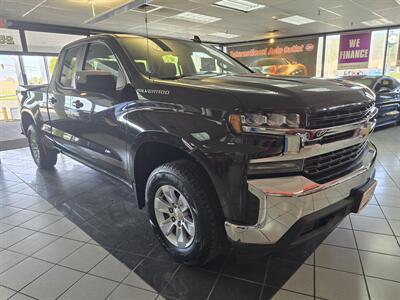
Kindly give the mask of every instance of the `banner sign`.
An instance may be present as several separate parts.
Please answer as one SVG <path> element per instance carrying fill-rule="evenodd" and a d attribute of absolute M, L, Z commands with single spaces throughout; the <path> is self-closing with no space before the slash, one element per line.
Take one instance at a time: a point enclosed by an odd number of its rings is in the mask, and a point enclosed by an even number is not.
<path fill-rule="evenodd" d="M 20 37 L 19 30 L 0 28 L 0 51 L 22 51 L 22 45 Z"/>
<path fill-rule="evenodd" d="M 368 68 L 371 40 L 371 32 L 365 32 L 367 33 L 349 34 L 341 35 L 340 40 L 338 62 L 338 70 L 355 69 L 359 69 Z"/>
<path fill-rule="evenodd" d="M 318 46 L 318 36 L 317 38 L 301 39 L 286 41 L 278 41 L 272 44 L 265 42 L 244 45 L 232 46 L 227 47 L 227 51 L 229 55 L 235 58 L 255 71 L 270 75 L 291 76 L 316 76 L 316 65 Z"/>

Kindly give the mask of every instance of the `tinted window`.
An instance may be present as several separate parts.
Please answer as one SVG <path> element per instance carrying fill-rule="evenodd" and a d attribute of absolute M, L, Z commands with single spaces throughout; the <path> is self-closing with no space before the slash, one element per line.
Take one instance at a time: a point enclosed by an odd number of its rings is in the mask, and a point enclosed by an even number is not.
<path fill-rule="evenodd" d="M 381 82 L 381 88 L 384 87 L 389 89 L 393 89 L 394 88 L 392 80 L 388 79 L 383 79 Z"/>
<path fill-rule="evenodd" d="M 354 81 L 365 85 L 371 88 L 373 86 L 376 79 L 375 78 L 363 77 L 359 78 L 355 77 L 353 78 L 349 77 L 348 79 L 347 77 L 345 78 L 351 81 Z"/>
<path fill-rule="evenodd" d="M 71 48 L 67 50 L 63 61 L 60 78 L 60 83 L 65 87 L 75 87 L 75 83 L 74 80 L 76 71 L 79 52 L 80 49 L 78 45 L 77 47 Z"/>
<path fill-rule="evenodd" d="M 124 74 L 115 56 L 107 46 L 103 44 L 98 43 L 94 44 L 90 44 L 87 53 L 84 65 L 84 70 L 94 70 L 110 72 L 115 78 L 117 83 L 117 89 L 125 86 L 126 82 Z"/>
<path fill-rule="evenodd" d="M 123 45 L 141 73 L 157 77 L 163 79 L 174 79 L 186 76 L 192 76 L 228 74 L 250 73 L 250 71 L 225 54 L 209 46 L 199 43 L 178 40 L 153 38 L 147 39 L 143 37 L 125 37 L 120 39 Z"/>

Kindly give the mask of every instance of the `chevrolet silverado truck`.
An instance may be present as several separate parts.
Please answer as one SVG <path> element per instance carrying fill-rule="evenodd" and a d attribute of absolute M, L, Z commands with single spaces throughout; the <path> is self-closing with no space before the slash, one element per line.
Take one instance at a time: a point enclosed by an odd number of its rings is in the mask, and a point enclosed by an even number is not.
<path fill-rule="evenodd" d="M 377 151 L 368 138 L 375 125 L 375 94 L 366 86 L 346 81 L 309 78 L 273 77 L 257 74 L 222 52 L 197 40 L 193 41 L 126 35 L 99 35 L 73 42 L 62 49 L 50 83 L 46 85 L 20 87 L 18 93 L 21 104 L 22 129 L 28 140 L 33 159 L 40 169 L 53 169 L 59 152 L 115 178 L 131 188 L 139 208 L 146 208 L 151 225 L 161 243 L 173 257 L 186 264 L 199 265 L 207 263 L 230 245 L 267 252 L 291 247 L 331 231 L 347 214 L 361 210 L 371 198 L 376 185 L 374 167 Z"/>

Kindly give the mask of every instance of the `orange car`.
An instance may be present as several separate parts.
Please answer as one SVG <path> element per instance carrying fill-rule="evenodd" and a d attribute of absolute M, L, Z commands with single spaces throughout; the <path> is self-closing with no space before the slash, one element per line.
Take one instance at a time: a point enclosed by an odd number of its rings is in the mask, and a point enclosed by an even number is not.
<path fill-rule="evenodd" d="M 265 58 L 258 60 L 249 66 L 255 71 L 265 74 L 272 75 L 295 76 L 307 76 L 307 68 L 302 64 L 290 61 L 285 58 Z"/>

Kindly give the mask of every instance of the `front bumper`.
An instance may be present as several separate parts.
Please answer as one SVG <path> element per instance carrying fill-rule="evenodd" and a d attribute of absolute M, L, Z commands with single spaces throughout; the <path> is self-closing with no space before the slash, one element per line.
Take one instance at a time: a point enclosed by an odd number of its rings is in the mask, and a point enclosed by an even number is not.
<path fill-rule="evenodd" d="M 309 227 L 310 221 L 315 222 L 319 220 L 329 220 L 331 226 L 327 226 L 323 228 L 330 228 L 346 216 L 356 206 L 353 194 L 371 181 L 374 176 L 374 166 L 377 153 L 375 146 L 369 142 L 368 148 L 362 160 L 362 165 L 348 174 L 339 178 L 323 184 L 319 184 L 301 176 L 295 176 L 248 180 L 248 190 L 259 199 L 259 211 L 258 220 L 255 225 L 247 226 L 235 224 L 227 221 L 225 225 L 227 235 L 232 241 L 252 245 L 272 245 L 279 244 L 283 241 L 287 244 L 292 244 L 304 233 L 300 231 L 313 231 Z M 327 218 L 332 215 L 331 219 Z"/>

